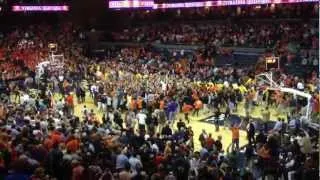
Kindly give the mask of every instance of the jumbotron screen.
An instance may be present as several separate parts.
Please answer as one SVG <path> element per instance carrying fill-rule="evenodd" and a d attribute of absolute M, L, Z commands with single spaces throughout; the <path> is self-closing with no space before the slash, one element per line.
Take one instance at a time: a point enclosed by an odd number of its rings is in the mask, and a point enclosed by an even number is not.
<path fill-rule="evenodd" d="M 135 8 L 145 8 L 156 9 L 175 8 L 179 8 L 202 7 L 223 6 L 242 5 L 257 5 L 270 4 L 293 3 L 298 3 L 317 2 L 320 0 L 210 0 L 175 0 L 110 0 L 108 4 L 111 9 Z"/>

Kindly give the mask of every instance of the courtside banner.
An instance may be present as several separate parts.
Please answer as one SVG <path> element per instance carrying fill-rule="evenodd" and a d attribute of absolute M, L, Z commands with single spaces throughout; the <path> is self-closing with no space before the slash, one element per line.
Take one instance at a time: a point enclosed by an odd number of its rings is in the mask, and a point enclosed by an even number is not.
<path fill-rule="evenodd" d="M 119 1 L 109 1 L 109 8 L 113 9 L 132 8 L 146 8 L 155 9 L 176 8 L 180 8 L 201 7 L 222 6 L 244 5 L 253 5 L 274 4 L 278 4 L 297 3 L 319 2 L 318 1 L 320 0 L 225 0 L 211 1 L 195 2 L 189 1 L 191 2 L 171 3 L 165 3 L 157 4 L 153 2 L 155 1 L 137 0 L 121 0 Z"/>
<path fill-rule="evenodd" d="M 69 6 L 65 5 L 61 6 L 50 6 L 52 5 L 44 6 L 39 6 L 23 5 L 14 5 L 16 6 L 12 6 L 12 11 L 15 12 L 31 12 L 29 11 L 38 12 L 62 12 L 69 11 Z"/>

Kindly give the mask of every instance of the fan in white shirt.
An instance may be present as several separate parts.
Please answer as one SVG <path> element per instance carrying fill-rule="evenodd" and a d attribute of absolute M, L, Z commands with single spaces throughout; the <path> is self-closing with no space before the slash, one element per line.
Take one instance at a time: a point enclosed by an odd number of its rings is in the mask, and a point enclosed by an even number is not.
<path fill-rule="evenodd" d="M 159 148 L 157 144 L 155 143 L 153 144 L 152 144 L 151 148 L 153 152 L 158 153 L 159 152 Z"/>
<path fill-rule="evenodd" d="M 24 103 L 28 103 L 30 99 L 30 97 L 26 92 L 22 97 L 22 105 Z"/>
<path fill-rule="evenodd" d="M 96 85 L 92 85 L 90 88 L 91 92 L 93 93 L 97 91 L 98 87 Z"/>
<path fill-rule="evenodd" d="M 46 121 L 40 121 L 40 125 L 41 129 L 44 134 L 47 134 L 48 128 L 48 122 Z"/>
<path fill-rule="evenodd" d="M 113 122 L 114 120 L 114 113 L 112 112 L 108 112 L 108 116 L 110 121 Z"/>
<path fill-rule="evenodd" d="M 167 89 L 167 84 L 165 82 L 161 81 L 160 84 L 161 82 L 161 87 L 162 91 L 166 91 Z"/>
<path fill-rule="evenodd" d="M 297 89 L 299 90 L 303 90 L 304 88 L 304 84 L 302 82 L 298 82 L 297 85 Z"/>
<path fill-rule="evenodd" d="M 131 169 L 133 172 L 137 172 L 137 169 L 143 167 L 143 166 L 140 159 L 134 155 L 132 155 L 129 159 L 129 163 L 131 167 Z"/>
<path fill-rule="evenodd" d="M 108 96 L 106 97 L 107 101 L 107 106 L 110 107 L 112 106 L 112 98 Z"/>
<path fill-rule="evenodd" d="M 56 129 L 62 128 L 61 127 L 61 120 L 57 118 L 53 118 Z"/>
<path fill-rule="evenodd" d="M 141 112 L 140 111 L 137 115 L 137 117 L 139 125 L 145 125 L 146 124 L 146 120 L 147 116 L 145 113 Z"/>
<path fill-rule="evenodd" d="M 63 82 L 64 78 L 64 76 L 63 75 L 59 75 L 58 78 L 60 82 Z"/>

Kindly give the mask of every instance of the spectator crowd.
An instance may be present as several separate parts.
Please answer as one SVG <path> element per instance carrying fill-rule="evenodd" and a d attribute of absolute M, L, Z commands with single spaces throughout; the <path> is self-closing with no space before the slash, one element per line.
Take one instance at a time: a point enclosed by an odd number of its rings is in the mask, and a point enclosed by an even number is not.
<path fill-rule="evenodd" d="M 55 28 L 44 25 L 30 27 L 25 30 L 19 29 L 5 35 L 1 41 L 0 54 L 2 73 L 1 83 L 0 124 L 0 177 L 7 180 L 39 180 L 54 179 L 63 180 L 128 179 L 174 180 L 257 179 L 269 176 L 287 179 L 317 179 L 319 163 L 319 147 L 317 135 L 311 133 L 304 127 L 303 114 L 306 105 L 305 101 L 277 90 L 270 91 L 253 80 L 256 74 L 254 67 L 216 67 L 205 51 L 196 51 L 190 56 L 182 51 L 166 56 L 150 47 L 125 47 L 108 49 L 108 55 L 103 58 L 86 57 L 78 40 L 83 34 L 69 23 Z M 160 25 L 144 26 L 135 30 L 129 29 L 120 34 L 114 35 L 120 40 L 146 42 L 177 43 L 214 43 L 214 45 L 246 45 L 253 47 L 265 47 L 292 40 L 300 41 L 307 48 L 315 48 L 310 41 L 318 31 L 314 26 L 307 23 L 303 25 L 282 24 L 276 25 L 266 24 L 262 26 L 249 23 L 242 25 L 203 24 L 197 26 L 185 23 L 169 26 L 164 24 Z M 312 95 L 312 117 L 319 117 L 319 98 L 316 72 L 306 79 L 290 76 L 277 69 L 274 73 L 277 81 L 284 86 L 307 92 Z M 190 126 L 190 121 L 204 114 L 219 117 L 222 113 L 226 117 L 224 126 L 230 127 L 231 144 L 223 144 L 223 137 L 213 137 L 211 132 L 203 131 L 198 137 L 194 137 L 194 127 Z M 47 43 L 57 43 L 58 47 L 57 53 L 65 55 L 64 68 L 54 71 L 45 67 L 39 82 L 35 81 L 33 72 L 37 64 L 49 59 Z M 267 126 L 271 116 L 269 108 L 279 109 L 279 113 L 285 114 L 288 119 L 279 118 L 271 129 Z M 251 113 L 257 106 L 265 108 L 261 114 L 261 120 L 253 120 Z M 240 129 L 247 133 L 248 142 L 244 147 L 239 147 Z M 232 119 L 232 114 L 241 109 L 247 113 L 238 121 Z M 88 108 L 88 98 L 92 99 L 95 105 L 94 109 Z M 200 147 L 195 147 L 195 141 L 200 141 Z M 76 112 L 76 106 L 80 107 L 80 112 Z"/>
<path fill-rule="evenodd" d="M 290 42 L 299 42 L 302 48 L 313 49 L 318 48 L 318 29 L 316 23 L 304 23 L 301 27 L 301 23 L 291 22 L 247 22 L 245 23 L 241 22 L 237 23 L 231 22 L 223 22 L 212 24 L 197 22 L 193 23 L 177 23 L 173 24 L 167 23 L 163 23 L 138 26 L 139 27 L 132 27 L 129 29 L 125 29 L 118 33 L 114 33 L 114 39 L 120 41 L 141 42 L 145 42 L 169 44 L 187 44 L 191 45 L 204 44 L 219 46 L 232 46 L 261 48 L 273 48 L 278 45 L 282 47 Z"/>

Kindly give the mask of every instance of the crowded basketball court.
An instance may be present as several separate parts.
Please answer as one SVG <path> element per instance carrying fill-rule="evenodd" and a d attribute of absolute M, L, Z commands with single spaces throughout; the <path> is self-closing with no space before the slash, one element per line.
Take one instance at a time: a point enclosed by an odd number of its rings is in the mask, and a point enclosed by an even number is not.
<path fill-rule="evenodd" d="M 315 0 L 225 0 L 221 1 L 163 0 L 81 0 L 77 1 L 59 0 L 0 0 L 0 179 L 9 180 L 208 180 L 307 180 L 319 179 L 319 130 L 320 126 L 319 45 L 319 2 Z"/>

